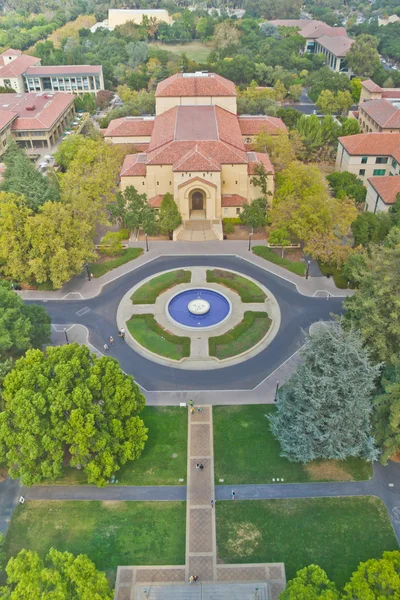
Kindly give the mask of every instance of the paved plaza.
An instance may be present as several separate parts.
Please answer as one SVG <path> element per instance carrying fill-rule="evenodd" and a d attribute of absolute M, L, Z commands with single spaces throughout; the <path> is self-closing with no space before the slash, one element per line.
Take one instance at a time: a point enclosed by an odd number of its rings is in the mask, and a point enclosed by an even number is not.
<path fill-rule="evenodd" d="M 218 564 L 217 558 L 215 504 L 212 406 L 205 406 L 188 413 L 188 454 L 186 512 L 186 554 L 185 565 L 179 566 L 151 567 L 119 566 L 117 574 L 116 600 L 162 600 L 185 599 L 192 600 L 211 598 L 226 600 L 278 600 L 280 592 L 285 588 L 285 571 L 283 563 L 265 564 L 233 565 Z M 198 576 L 198 582 L 190 584 L 188 579 L 193 575 Z M 240 584 L 237 588 L 233 584 Z"/>

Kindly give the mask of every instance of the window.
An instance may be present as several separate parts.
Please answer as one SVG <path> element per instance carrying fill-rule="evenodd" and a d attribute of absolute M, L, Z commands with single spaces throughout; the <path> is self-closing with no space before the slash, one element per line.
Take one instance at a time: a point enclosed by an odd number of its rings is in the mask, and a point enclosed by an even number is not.
<path fill-rule="evenodd" d="M 222 184 L 225 185 L 225 181 L 223 181 Z"/>
<path fill-rule="evenodd" d="M 368 157 L 367 156 L 363 156 L 361 160 L 361 164 L 367 164 L 368 160 Z"/>
<path fill-rule="evenodd" d="M 384 176 L 386 172 L 385 169 L 374 169 L 373 174 L 373 176 Z"/>
<path fill-rule="evenodd" d="M 375 163 L 378 164 L 387 164 L 388 162 L 388 157 L 377 157 Z"/>
<path fill-rule="evenodd" d="M 237 179 L 235 182 L 236 186 L 238 183 Z"/>
<path fill-rule="evenodd" d="M 157 180 L 156 185 L 159 186 L 159 182 Z"/>
<path fill-rule="evenodd" d="M 144 180 L 142 183 L 143 187 L 145 184 Z"/>
<path fill-rule="evenodd" d="M 392 166 L 395 170 L 397 168 L 398 164 L 396 160 L 394 159 L 392 159 Z"/>
<path fill-rule="evenodd" d="M 229 213 L 229 209 L 228 208 L 224 208 L 224 216 L 227 217 L 228 217 Z"/>
<path fill-rule="evenodd" d="M 366 175 L 365 174 L 365 169 L 360 169 L 359 171 L 359 175 L 362 176 Z"/>
<path fill-rule="evenodd" d="M 241 210 L 239 206 L 237 209 L 236 207 L 236 214 L 239 215 L 240 215 Z"/>

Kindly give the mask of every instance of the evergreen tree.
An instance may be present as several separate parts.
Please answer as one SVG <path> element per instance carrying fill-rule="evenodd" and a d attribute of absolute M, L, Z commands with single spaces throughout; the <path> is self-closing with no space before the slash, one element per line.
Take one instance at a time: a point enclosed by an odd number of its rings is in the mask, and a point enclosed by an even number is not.
<path fill-rule="evenodd" d="M 163 198 L 161 204 L 159 213 L 158 228 L 160 232 L 164 235 L 168 235 L 171 240 L 174 232 L 173 231 L 182 224 L 182 218 L 178 208 L 171 194 L 167 193 Z"/>
<path fill-rule="evenodd" d="M 384 370 L 381 383 L 384 392 L 375 398 L 375 409 L 373 417 L 374 432 L 377 443 L 382 450 L 381 461 L 385 464 L 389 458 L 399 452 L 400 448 L 400 359 L 398 358 L 394 363 L 393 367 L 389 367 Z"/>
<path fill-rule="evenodd" d="M 354 331 L 346 332 L 341 326 L 340 322 L 325 324 L 319 324 L 316 332 L 309 336 L 302 352 L 302 361 L 290 379 L 280 391 L 276 414 L 269 416 L 272 432 L 281 444 L 281 455 L 294 462 L 307 463 L 315 459 L 344 459 L 348 457 L 363 457 L 369 460 L 375 460 L 377 455 L 371 430 L 372 395 L 380 367 L 370 362 L 368 350 L 363 347 L 361 337 Z"/>

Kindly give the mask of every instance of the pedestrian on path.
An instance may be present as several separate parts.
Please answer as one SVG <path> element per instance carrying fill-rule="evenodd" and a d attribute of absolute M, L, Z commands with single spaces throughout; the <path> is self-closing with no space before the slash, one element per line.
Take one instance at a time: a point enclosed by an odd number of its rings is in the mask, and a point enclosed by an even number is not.
<path fill-rule="evenodd" d="M 235 497 L 236 495 L 234 490 L 232 490 L 231 495 L 232 500 L 235 500 Z"/>
<path fill-rule="evenodd" d="M 192 408 L 194 405 L 194 403 L 192 399 L 191 398 L 189 403 Z"/>
<path fill-rule="evenodd" d="M 196 470 L 200 470 L 200 463 L 197 463 L 196 466 Z"/>
<path fill-rule="evenodd" d="M 103 345 L 105 351 L 107 352 L 109 349 L 109 347 L 107 343 L 105 343 L 104 346 Z"/>
<path fill-rule="evenodd" d="M 189 583 L 192 584 L 195 580 L 193 575 L 192 574 L 189 578 Z"/>
<path fill-rule="evenodd" d="M 190 413 L 193 414 L 194 414 L 195 410 L 194 407 L 191 407 L 190 409 Z"/>
<path fill-rule="evenodd" d="M 211 499 L 211 508 L 214 508 L 214 501 L 215 500 Z"/>
<path fill-rule="evenodd" d="M 113 336 L 110 336 L 109 339 L 109 343 L 112 345 L 116 344 L 114 343 L 114 339 Z"/>
<path fill-rule="evenodd" d="M 203 470 L 204 469 L 204 465 L 202 464 L 199 465 L 200 470 Z"/>
<path fill-rule="evenodd" d="M 194 582 L 197 582 L 199 578 L 196 574 L 194 577 Z"/>
<path fill-rule="evenodd" d="M 203 407 L 198 407 L 197 411 L 198 409 L 198 413 L 199 411 L 201 413 L 203 409 L 201 408 Z"/>

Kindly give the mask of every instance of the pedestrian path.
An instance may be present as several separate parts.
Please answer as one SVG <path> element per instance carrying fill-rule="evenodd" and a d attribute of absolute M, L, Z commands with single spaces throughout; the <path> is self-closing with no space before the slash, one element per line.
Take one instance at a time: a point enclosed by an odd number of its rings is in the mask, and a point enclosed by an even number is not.
<path fill-rule="evenodd" d="M 285 571 L 283 563 L 230 565 L 221 563 L 217 558 L 215 489 L 214 482 L 214 464 L 212 410 L 210 405 L 188 410 L 188 441 L 186 533 L 186 548 L 185 565 L 179 566 L 144 567 L 122 566 L 118 567 L 115 594 L 115 600 L 153 600 L 204 599 L 233 600 L 237 599 L 278 600 L 280 592 L 285 588 Z M 190 576 L 197 576 L 199 581 L 190 584 Z"/>

